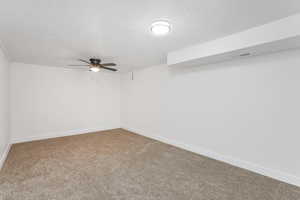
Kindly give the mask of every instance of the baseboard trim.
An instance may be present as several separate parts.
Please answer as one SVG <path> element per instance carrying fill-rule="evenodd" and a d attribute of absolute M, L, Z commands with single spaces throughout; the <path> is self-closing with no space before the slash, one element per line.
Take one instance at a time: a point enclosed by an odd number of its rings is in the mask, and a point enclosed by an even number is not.
<path fill-rule="evenodd" d="M 0 170 L 1 170 L 5 162 L 11 147 L 11 144 L 7 144 L 3 153 L 0 158 Z"/>
<path fill-rule="evenodd" d="M 11 140 L 11 144 L 13 144 L 27 142 L 39 140 L 41 140 L 53 138 L 68 136 L 83 134 L 88 133 L 102 131 L 110 130 L 119 128 L 121 127 L 109 127 L 105 128 L 95 128 L 83 129 L 79 129 L 64 131 L 57 132 L 45 133 L 37 135 L 27 136 L 29 137 L 17 138 L 12 138 Z"/>
<path fill-rule="evenodd" d="M 300 178 L 290 174 L 276 170 L 268 168 L 246 161 L 234 158 L 230 156 L 223 155 L 207 149 L 192 145 L 187 144 L 173 140 L 163 137 L 147 133 L 147 132 L 135 129 L 134 128 L 122 127 L 122 129 L 124 129 L 146 137 L 160 141 L 164 143 L 172 145 L 177 147 L 191 152 L 209 157 L 232 165 L 238 167 L 243 168 L 256 173 L 290 184 L 300 187 Z"/>

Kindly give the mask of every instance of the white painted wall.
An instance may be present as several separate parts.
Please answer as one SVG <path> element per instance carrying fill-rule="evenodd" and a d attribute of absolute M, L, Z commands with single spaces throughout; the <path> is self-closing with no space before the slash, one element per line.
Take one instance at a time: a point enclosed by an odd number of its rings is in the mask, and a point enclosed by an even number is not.
<path fill-rule="evenodd" d="M 91 131 L 116 128 L 120 127 L 120 75 L 106 72 L 97 73 L 78 71 L 69 69 L 31 65 L 18 63 L 13 63 L 11 67 L 11 125 L 12 141 L 16 142 L 70 134 L 83 133 Z"/>
<path fill-rule="evenodd" d="M 300 151 L 300 128 L 299 124 L 300 114 L 300 50 L 295 50 L 219 63 L 189 68 L 161 66 L 156 66 L 134 72 L 134 81 L 130 80 L 130 72 L 121 76 L 121 123 L 122 127 L 132 130 L 138 133 L 165 141 L 185 148 L 200 153 L 292 183 L 300 186 L 300 159 L 298 159 Z"/>
<path fill-rule="evenodd" d="M 5 154 L 8 148 L 9 142 L 9 63 L 5 56 L 3 52 L 0 47 L 0 169 L 3 162 L 5 158 Z"/>

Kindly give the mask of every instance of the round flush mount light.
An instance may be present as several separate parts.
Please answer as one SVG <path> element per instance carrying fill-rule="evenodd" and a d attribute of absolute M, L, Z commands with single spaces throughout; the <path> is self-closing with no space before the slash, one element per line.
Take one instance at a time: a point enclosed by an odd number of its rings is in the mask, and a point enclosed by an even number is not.
<path fill-rule="evenodd" d="M 97 66 L 94 66 L 90 67 L 90 70 L 94 72 L 99 72 L 100 70 L 101 69 Z"/>
<path fill-rule="evenodd" d="M 153 34 L 158 36 L 162 36 L 168 34 L 171 30 L 171 26 L 169 22 L 167 21 L 156 21 L 152 23 L 150 29 Z"/>

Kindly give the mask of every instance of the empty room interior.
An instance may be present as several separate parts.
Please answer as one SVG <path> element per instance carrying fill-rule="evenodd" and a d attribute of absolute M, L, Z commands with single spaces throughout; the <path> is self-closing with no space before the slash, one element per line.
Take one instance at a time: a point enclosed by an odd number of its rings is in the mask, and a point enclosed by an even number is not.
<path fill-rule="evenodd" d="M 0 9 L 0 200 L 300 200 L 300 0 L 186 0 L 182 1 L 168 0 L 133 0 L 129 1 L 113 0 L 28 0 L 24 1 L 2 0 Z"/>

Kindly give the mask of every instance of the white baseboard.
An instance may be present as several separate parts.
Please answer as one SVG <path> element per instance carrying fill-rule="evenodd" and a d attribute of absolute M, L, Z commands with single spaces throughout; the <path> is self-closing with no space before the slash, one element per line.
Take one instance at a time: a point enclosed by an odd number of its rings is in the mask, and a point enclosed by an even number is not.
<path fill-rule="evenodd" d="M 114 129 L 118 128 L 120 127 L 109 127 L 105 128 L 95 128 L 83 129 L 79 129 L 64 131 L 57 132 L 43 133 L 38 135 L 34 135 L 21 138 L 12 138 L 11 140 L 11 144 L 26 142 L 34 141 L 37 140 L 41 140 L 45 139 L 61 137 L 66 136 L 76 135 L 88 133 L 102 131 Z"/>
<path fill-rule="evenodd" d="M 232 165 L 235 166 L 249 170 L 262 175 L 288 183 L 293 185 L 300 186 L 300 178 L 290 174 L 276 170 L 268 168 L 246 161 L 234 158 L 230 156 L 220 154 L 213 151 L 196 146 L 180 142 L 167 138 L 147 133 L 147 132 L 139 130 L 133 129 L 135 128 L 121 127 L 124 129 L 135 133 L 143 136 L 163 142 L 192 152 L 212 158 Z"/>
<path fill-rule="evenodd" d="M 0 170 L 1 170 L 3 166 L 9 152 L 11 147 L 11 144 L 7 144 L 5 149 L 3 153 L 2 154 L 1 156 L 0 154 Z"/>

